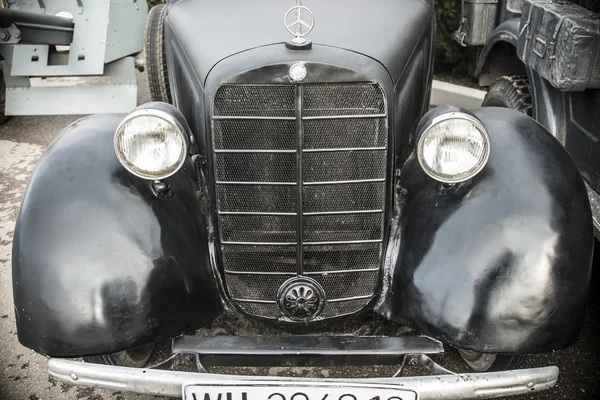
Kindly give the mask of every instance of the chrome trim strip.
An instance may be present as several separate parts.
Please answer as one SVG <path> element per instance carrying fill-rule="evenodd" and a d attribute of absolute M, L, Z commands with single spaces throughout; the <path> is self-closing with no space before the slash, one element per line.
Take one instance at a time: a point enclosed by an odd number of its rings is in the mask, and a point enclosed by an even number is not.
<path fill-rule="evenodd" d="M 311 276 L 321 276 L 326 275 L 345 274 L 360 273 L 373 272 L 377 272 L 381 269 L 377 268 L 371 268 L 367 269 L 360 269 L 338 270 L 325 271 L 315 272 L 305 272 L 304 275 Z M 369 295 L 368 298 L 372 297 L 372 295 Z"/>
<path fill-rule="evenodd" d="M 227 241 L 223 241 L 222 244 L 225 245 L 235 245 L 256 246 L 295 246 L 298 244 L 295 242 L 245 242 Z"/>
<path fill-rule="evenodd" d="M 219 211 L 218 214 L 221 215 L 245 216 L 297 216 L 297 213 L 288 213 L 266 212 L 241 212 L 223 211 Z"/>
<path fill-rule="evenodd" d="M 325 301 L 328 303 L 334 303 L 347 302 L 355 300 L 363 300 L 370 299 L 374 297 L 374 295 L 367 295 L 363 296 L 357 296 L 345 298 L 333 299 L 329 299 Z"/>
<path fill-rule="evenodd" d="M 377 239 L 375 240 L 367 240 L 345 241 L 336 241 L 314 242 L 305 242 L 302 244 L 307 245 L 317 246 L 320 245 L 334 245 L 355 244 L 380 243 L 382 243 L 383 239 Z"/>
<path fill-rule="evenodd" d="M 265 149 L 214 149 L 215 154 L 241 154 L 239 153 L 246 154 L 274 154 L 272 153 L 279 154 L 292 154 L 296 153 L 296 150 L 287 150 Z"/>
<path fill-rule="evenodd" d="M 370 268 L 368 269 L 360 269 L 338 270 L 325 271 L 313 272 L 304 272 L 303 275 L 310 276 L 321 276 L 326 275 L 345 274 L 358 273 L 375 272 L 379 271 L 379 268 Z M 275 272 L 253 271 L 237 271 L 225 270 L 224 273 L 231 275 L 243 275 L 266 276 L 296 276 L 299 275 L 295 272 Z M 368 298 L 372 297 L 372 295 L 369 295 L 363 298 Z M 353 298 L 350 300 L 355 300 L 359 298 Z"/>
<path fill-rule="evenodd" d="M 296 241 L 299 245 L 297 246 L 296 265 L 297 274 L 302 276 L 304 269 L 304 254 L 303 249 L 304 233 L 303 210 L 303 186 L 302 182 L 303 172 L 303 163 L 304 127 L 302 118 L 303 108 L 303 86 L 298 85 L 295 87 L 296 122 L 297 137 L 296 171 L 296 175 L 298 183 L 297 187 L 296 202 L 297 217 L 296 226 Z"/>
<path fill-rule="evenodd" d="M 343 215 L 364 214 L 371 214 L 382 213 L 385 211 L 381 209 L 379 210 L 371 210 L 349 211 L 344 211 L 322 212 L 312 212 L 302 214 L 305 216 L 316 216 L 337 215 Z"/>
<path fill-rule="evenodd" d="M 215 116 L 213 115 L 212 119 L 215 120 L 264 120 L 287 121 L 295 121 L 297 117 L 281 117 L 271 116 L 273 117 L 265 116 Z"/>
<path fill-rule="evenodd" d="M 239 185 L 262 186 L 295 186 L 298 184 L 295 182 L 251 182 L 229 181 L 217 181 L 216 184 L 219 185 Z"/>
<path fill-rule="evenodd" d="M 319 120 L 340 119 L 356 119 L 373 118 L 375 119 L 380 118 L 384 118 L 388 115 L 384 114 L 367 114 L 365 115 L 347 115 L 325 116 L 310 116 L 302 117 L 303 120 Z"/>
<path fill-rule="evenodd" d="M 310 153 L 331 152 L 336 152 L 363 151 L 383 151 L 387 150 L 387 147 L 357 147 L 355 148 L 330 148 L 308 149 L 304 149 L 303 152 L 306 153 Z"/>
<path fill-rule="evenodd" d="M 143 394 L 181 398 L 183 386 L 188 384 L 203 385 L 250 382 L 256 385 L 298 383 L 320 385 L 324 383 L 332 383 L 339 387 L 358 385 L 380 384 L 391 385 L 400 389 L 410 388 L 416 391 L 420 400 L 447 399 L 481 399 L 532 393 L 549 389 L 556 385 L 559 371 L 555 366 L 497 372 L 422 376 L 391 378 L 347 379 L 331 379 L 239 376 L 151 369 L 121 367 L 51 358 L 48 362 L 48 373 L 59 381 L 74 385 L 109 389 L 119 391 L 127 391 Z"/>
<path fill-rule="evenodd" d="M 236 271 L 224 270 L 225 274 L 232 275 L 246 275 L 267 276 L 296 276 L 297 274 L 298 273 L 292 272 L 271 272 L 249 271 Z"/>
<path fill-rule="evenodd" d="M 383 179 L 369 179 L 359 180 L 337 181 L 332 181 L 310 182 L 303 182 L 302 184 L 306 186 L 330 185 L 347 184 L 351 184 L 374 183 L 378 183 L 385 182 L 385 178 L 381 178 Z"/>
<path fill-rule="evenodd" d="M 276 306 L 277 302 L 275 301 L 264 300 L 260 300 L 244 299 L 232 298 L 232 301 L 237 302 L 244 303 L 263 304 L 275 304 Z"/>

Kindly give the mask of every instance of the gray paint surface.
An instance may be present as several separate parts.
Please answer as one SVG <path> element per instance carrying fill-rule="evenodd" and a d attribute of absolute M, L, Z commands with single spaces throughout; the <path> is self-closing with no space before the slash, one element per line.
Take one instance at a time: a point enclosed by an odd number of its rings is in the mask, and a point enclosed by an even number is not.
<path fill-rule="evenodd" d="M 82 2 L 83 6 L 79 7 L 78 2 L 74 0 L 55 0 L 43 2 L 36 0 L 21 0 L 17 2 L 12 2 L 11 9 L 55 15 L 61 12 L 66 12 L 73 16 L 75 27 L 73 42 L 70 48 L 67 65 L 48 65 L 48 58 L 49 46 L 37 45 L 16 45 L 12 59 L 13 75 L 18 76 L 59 76 L 82 75 L 102 75 L 104 71 L 104 64 L 134 53 L 141 51 L 143 34 L 146 20 L 147 6 L 145 1 L 122 0 L 102 1 L 90 1 Z M 41 9 L 40 3 L 46 7 Z"/>
<path fill-rule="evenodd" d="M 3 63 L 6 86 L 6 115 L 78 115 L 94 113 L 123 113 L 135 108 L 137 99 L 137 85 L 133 57 L 126 57 L 106 65 L 104 75 L 92 78 L 78 77 L 55 77 L 45 79 L 11 76 L 9 64 Z"/>

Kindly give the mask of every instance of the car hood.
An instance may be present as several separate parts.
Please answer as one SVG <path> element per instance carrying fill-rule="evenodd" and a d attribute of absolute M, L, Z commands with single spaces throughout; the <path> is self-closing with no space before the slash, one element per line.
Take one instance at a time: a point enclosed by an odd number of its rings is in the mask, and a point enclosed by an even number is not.
<path fill-rule="evenodd" d="M 314 44 L 341 48 L 368 56 L 380 62 L 389 72 L 394 81 L 400 76 L 414 49 L 423 35 L 429 29 L 433 16 L 433 8 L 428 0 L 304 0 L 303 4 L 313 12 L 316 21 L 314 29 L 308 36 Z M 169 29 L 181 44 L 203 85 L 210 70 L 220 61 L 232 55 L 255 48 L 285 42 L 292 38 L 284 25 L 284 17 L 287 11 L 296 4 L 294 0 L 174 0 L 169 3 L 167 22 Z M 299 60 L 303 51 L 297 51 Z"/>

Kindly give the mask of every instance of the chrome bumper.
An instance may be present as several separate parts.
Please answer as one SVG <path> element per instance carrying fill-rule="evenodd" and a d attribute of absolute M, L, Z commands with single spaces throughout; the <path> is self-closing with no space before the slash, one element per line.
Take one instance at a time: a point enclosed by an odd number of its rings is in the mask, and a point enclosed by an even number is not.
<path fill-rule="evenodd" d="M 390 378 L 330 380 L 265 377 L 253 377 L 225 375 L 118 367 L 57 359 L 50 359 L 48 363 L 49 373 L 58 380 L 76 385 L 163 396 L 181 397 L 183 384 L 208 385 L 225 381 L 233 382 L 242 380 L 256 382 L 257 386 L 264 382 L 288 382 L 292 381 L 311 382 L 334 382 L 342 387 L 344 383 L 378 383 L 397 386 L 399 388 L 410 388 L 418 392 L 420 400 L 435 399 L 483 399 L 522 394 L 550 389 L 557 383 L 558 368 L 553 366 L 549 367 L 489 373 L 481 373 Z"/>

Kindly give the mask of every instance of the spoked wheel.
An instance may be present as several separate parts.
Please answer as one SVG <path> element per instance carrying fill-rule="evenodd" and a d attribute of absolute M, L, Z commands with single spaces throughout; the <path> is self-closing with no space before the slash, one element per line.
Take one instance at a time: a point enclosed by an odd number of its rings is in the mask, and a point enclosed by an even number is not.
<path fill-rule="evenodd" d="M 481 353 L 464 349 L 457 349 L 462 358 L 471 369 L 478 372 L 510 370 L 520 368 L 526 359 L 526 355 L 504 355 Z"/>
<path fill-rule="evenodd" d="M 84 362 L 102 364 L 127 367 L 141 368 L 146 366 L 155 346 L 154 343 L 136 348 L 106 355 L 83 357 Z"/>
<path fill-rule="evenodd" d="M 168 78 L 165 46 L 164 23 L 167 9 L 165 5 L 161 4 L 154 7 L 149 11 L 146 24 L 146 28 L 144 37 L 145 71 L 151 99 L 153 101 L 157 101 L 171 103 L 171 97 Z"/>
<path fill-rule="evenodd" d="M 503 76 L 495 81 L 490 87 L 482 103 L 483 107 L 497 107 L 510 108 L 531 116 L 532 112 L 532 99 L 530 91 L 530 86 L 527 77 L 523 76 Z"/>

